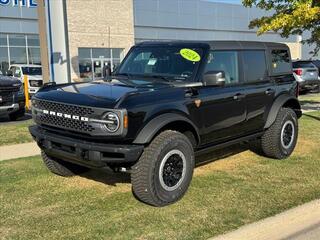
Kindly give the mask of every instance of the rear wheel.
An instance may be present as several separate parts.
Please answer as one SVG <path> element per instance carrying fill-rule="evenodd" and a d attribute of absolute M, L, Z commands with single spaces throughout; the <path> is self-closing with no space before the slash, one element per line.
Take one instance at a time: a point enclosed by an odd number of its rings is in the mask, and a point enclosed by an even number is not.
<path fill-rule="evenodd" d="M 133 192 L 137 198 L 146 203 L 155 206 L 165 206 L 175 202 L 182 198 L 188 188 L 191 181 L 194 167 L 194 154 L 192 145 L 190 141 L 186 136 L 179 132 L 168 130 L 159 134 L 145 150 L 137 163 L 133 167 L 131 176 Z"/>
<path fill-rule="evenodd" d="M 261 142 L 262 149 L 265 155 L 277 159 L 282 159 L 286 158 L 291 155 L 296 145 L 298 134 L 298 122 L 297 117 L 295 113 L 292 109 L 288 108 L 281 108 L 278 113 L 277 117 L 275 121 L 270 128 L 266 131 L 262 137 Z"/>
<path fill-rule="evenodd" d="M 43 151 L 41 151 L 42 158 L 44 163 L 49 170 L 53 173 L 60 176 L 69 177 L 89 171 L 89 168 L 88 168 L 78 165 L 68 162 L 55 158 L 49 156 Z"/>

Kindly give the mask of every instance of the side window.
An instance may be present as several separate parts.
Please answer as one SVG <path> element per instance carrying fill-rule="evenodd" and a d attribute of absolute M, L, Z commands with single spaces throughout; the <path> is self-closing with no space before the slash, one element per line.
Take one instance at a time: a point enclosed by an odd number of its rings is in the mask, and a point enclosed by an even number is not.
<path fill-rule="evenodd" d="M 14 68 L 14 72 L 13 73 L 14 77 L 19 77 L 17 78 L 21 77 L 21 72 L 19 68 Z"/>
<path fill-rule="evenodd" d="M 239 78 L 238 57 L 238 52 L 236 51 L 210 51 L 207 64 L 205 70 L 205 72 L 212 71 L 222 71 L 225 73 L 226 85 L 235 84 L 239 83 Z"/>
<path fill-rule="evenodd" d="M 267 68 L 265 55 L 265 51 L 263 50 L 251 50 L 249 51 L 243 51 L 243 61 L 245 77 L 245 82 L 259 82 L 264 81 L 266 76 L 267 76 Z"/>
<path fill-rule="evenodd" d="M 271 51 L 272 65 L 272 69 L 273 73 L 279 74 L 282 73 L 286 73 L 291 72 L 290 56 L 287 50 L 273 50 Z"/>

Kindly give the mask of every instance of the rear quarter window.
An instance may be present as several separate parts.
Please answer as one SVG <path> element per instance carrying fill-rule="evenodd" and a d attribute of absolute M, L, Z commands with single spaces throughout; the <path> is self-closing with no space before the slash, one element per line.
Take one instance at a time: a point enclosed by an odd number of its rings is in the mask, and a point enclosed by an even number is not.
<path fill-rule="evenodd" d="M 305 62 L 299 61 L 301 62 L 293 62 L 293 68 L 315 68 L 315 65 L 312 64 L 312 62 L 303 61 Z"/>
<path fill-rule="evenodd" d="M 288 73 L 292 72 L 292 67 L 288 50 L 277 50 L 275 49 L 271 51 L 271 58 L 272 64 L 271 62 L 272 72 L 275 74 L 279 74 Z"/>
<path fill-rule="evenodd" d="M 267 71 L 266 59 L 264 50 L 246 50 L 242 52 L 245 77 L 245 82 L 248 83 L 261 82 L 265 81 L 268 72 Z"/>

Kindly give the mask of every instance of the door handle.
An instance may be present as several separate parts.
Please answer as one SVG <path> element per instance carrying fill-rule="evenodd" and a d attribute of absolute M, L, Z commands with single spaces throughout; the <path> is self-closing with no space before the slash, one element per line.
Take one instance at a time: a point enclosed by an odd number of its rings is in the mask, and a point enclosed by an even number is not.
<path fill-rule="evenodd" d="M 239 93 L 233 96 L 234 101 L 235 100 L 240 100 L 244 98 L 245 98 L 245 94 L 241 94 Z"/>
<path fill-rule="evenodd" d="M 274 93 L 276 91 L 273 89 L 267 89 L 265 92 L 266 95 L 270 95 Z"/>

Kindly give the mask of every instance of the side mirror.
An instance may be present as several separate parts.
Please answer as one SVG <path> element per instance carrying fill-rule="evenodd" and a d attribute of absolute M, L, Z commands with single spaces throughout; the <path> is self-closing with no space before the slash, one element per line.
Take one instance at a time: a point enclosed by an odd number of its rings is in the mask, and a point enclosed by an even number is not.
<path fill-rule="evenodd" d="M 205 86 L 224 86 L 225 84 L 225 75 L 224 71 L 209 71 L 205 73 L 203 78 Z"/>
<path fill-rule="evenodd" d="M 13 76 L 13 72 L 11 70 L 7 70 L 6 75 L 12 77 Z"/>

